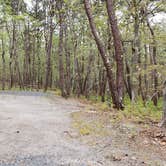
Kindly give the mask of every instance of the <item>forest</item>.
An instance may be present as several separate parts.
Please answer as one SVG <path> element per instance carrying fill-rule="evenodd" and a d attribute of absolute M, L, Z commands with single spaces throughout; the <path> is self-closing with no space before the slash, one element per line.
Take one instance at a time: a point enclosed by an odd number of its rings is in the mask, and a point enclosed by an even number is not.
<path fill-rule="evenodd" d="M 132 103 L 140 99 L 145 106 L 151 100 L 156 107 L 162 97 L 163 83 L 166 75 L 165 68 L 166 63 L 165 56 L 165 12 L 165 1 L 137 0 L 121 0 L 113 3 L 108 1 L 105 6 L 105 1 L 95 0 L 93 2 L 85 1 L 74 1 L 36 0 L 32 1 L 14 0 L 1 0 L 0 7 L 1 7 L 0 30 L 1 50 L 0 77 L 2 90 L 15 88 L 19 88 L 24 90 L 28 89 L 30 90 L 35 89 L 39 90 L 44 89 L 43 91 L 60 89 L 62 97 L 69 97 L 70 95 L 83 96 L 87 98 L 94 97 L 104 102 L 108 100 L 109 104 L 118 109 L 124 109 L 127 97 Z"/>
<path fill-rule="evenodd" d="M 97 109 L 113 110 L 116 112 L 124 112 L 125 116 L 140 116 L 158 123 L 160 127 L 166 127 L 166 40 L 166 18 L 166 2 L 163 0 L 68 0 L 0 0 L 0 89 L 3 91 L 29 91 L 50 92 L 68 99 L 74 98 L 101 105 Z"/>

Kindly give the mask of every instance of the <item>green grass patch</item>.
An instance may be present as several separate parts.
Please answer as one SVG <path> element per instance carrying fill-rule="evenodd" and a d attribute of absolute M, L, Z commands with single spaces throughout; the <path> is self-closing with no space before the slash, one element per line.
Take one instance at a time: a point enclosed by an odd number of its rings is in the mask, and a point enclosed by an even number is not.
<path fill-rule="evenodd" d="M 73 124 L 72 124 L 74 128 L 76 128 L 81 136 L 89 135 L 98 136 L 106 136 L 108 133 L 106 129 L 104 127 L 104 123 L 98 118 L 92 119 L 94 120 L 89 120 L 87 117 L 87 116 L 86 112 L 74 112 L 76 113 L 72 113 Z"/>
<path fill-rule="evenodd" d="M 144 106 L 142 101 L 139 99 L 135 102 L 134 103 L 130 102 L 127 98 L 127 100 L 125 100 L 125 108 L 123 112 L 122 110 L 123 115 L 127 117 L 125 118 L 131 119 L 135 119 L 137 121 L 143 121 L 141 122 L 148 121 L 152 121 L 157 122 L 161 120 L 162 116 L 162 102 L 161 98 L 158 102 L 158 106 L 154 106 L 153 102 L 151 101 L 147 101 Z"/>
<path fill-rule="evenodd" d="M 150 122 L 159 122 L 162 118 L 162 108 L 163 102 L 162 104 L 162 99 L 161 97 L 158 101 L 158 105 L 156 106 L 154 106 L 153 102 L 150 100 L 148 100 L 144 105 L 143 102 L 141 99 L 137 99 L 137 101 L 135 102 L 131 102 L 129 98 L 127 96 L 124 101 L 125 107 L 126 108 L 122 111 L 118 111 L 109 106 L 110 103 L 108 101 L 104 102 L 101 102 L 100 97 L 92 96 L 88 99 L 88 100 L 84 98 L 81 99 L 86 102 L 88 104 L 93 105 L 96 111 L 101 112 L 107 111 L 114 112 L 113 117 L 111 117 L 113 122 L 118 122 L 122 120 L 132 120 L 138 122 L 145 122 L 143 123 Z"/>

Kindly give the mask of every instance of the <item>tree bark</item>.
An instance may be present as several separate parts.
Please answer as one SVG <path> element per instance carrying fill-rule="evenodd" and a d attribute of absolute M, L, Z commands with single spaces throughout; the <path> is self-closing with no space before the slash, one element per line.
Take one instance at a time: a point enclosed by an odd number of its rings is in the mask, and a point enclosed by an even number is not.
<path fill-rule="evenodd" d="M 2 70 L 2 90 L 5 90 L 6 74 L 6 69 L 5 58 L 5 54 L 4 43 L 3 36 L 2 38 L 2 67 L 3 65 Z"/>
<path fill-rule="evenodd" d="M 154 66 L 154 68 L 157 64 L 156 55 L 157 57 L 157 50 L 156 46 L 157 48 L 156 44 L 157 46 L 156 41 L 155 34 L 150 24 L 148 18 L 147 21 L 147 25 L 150 31 L 152 38 L 153 42 L 152 40 L 152 62 Z M 153 73 L 153 77 L 154 87 L 153 85 L 154 90 L 154 94 L 152 99 L 155 106 L 157 106 L 158 100 L 158 92 L 157 90 L 158 86 L 158 82 L 157 69 L 155 69 L 151 72 Z"/>
<path fill-rule="evenodd" d="M 89 86 L 90 82 L 89 84 L 90 80 L 89 82 L 90 78 L 91 72 L 92 63 L 94 59 L 94 57 L 91 52 L 90 50 L 89 60 L 87 68 L 87 70 L 83 85 L 83 90 L 84 94 L 88 99 L 89 93 Z"/>
<path fill-rule="evenodd" d="M 132 94 L 131 81 L 131 74 L 130 67 L 127 61 L 128 60 L 125 60 L 126 68 L 126 86 L 127 92 L 130 98 L 131 101 L 132 99 Z"/>
<path fill-rule="evenodd" d="M 107 54 L 106 53 L 104 46 L 104 45 L 100 39 L 98 35 L 98 33 L 95 25 L 94 22 L 92 15 L 91 8 L 89 1 L 90 0 L 84 0 L 84 4 L 86 13 L 88 18 L 90 27 L 95 40 L 97 46 L 103 61 L 105 68 L 106 68 L 108 80 L 111 93 L 113 103 L 115 108 L 119 109 L 123 109 L 123 105 L 122 100 L 120 102 L 117 89 L 115 82 L 113 78 L 112 67 L 111 67 L 109 59 Z"/>
<path fill-rule="evenodd" d="M 65 34 L 64 32 L 65 36 L 65 41 L 64 45 L 65 49 L 66 61 L 66 87 L 65 85 L 66 89 L 66 95 L 69 96 L 70 96 L 71 90 L 71 66 L 70 62 L 71 64 L 70 52 L 70 48 L 68 46 L 68 36 L 67 32 L 68 34 L 67 29 L 67 23 L 65 26 Z"/>
<path fill-rule="evenodd" d="M 166 128 L 166 79 L 164 83 L 163 94 L 163 119 L 160 125 L 162 127 Z"/>
<path fill-rule="evenodd" d="M 64 21 L 63 23 L 64 19 L 63 21 L 64 14 L 62 10 L 62 8 L 63 2 L 59 1 L 58 0 L 57 5 L 59 13 L 59 46 L 58 50 L 59 60 L 59 84 L 61 91 L 61 93 L 62 97 L 66 97 L 65 84 L 64 72 L 63 59 L 63 43 L 64 27 Z"/>
<path fill-rule="evenodd" d="M 39 90 L 41 86 L 40 80 L 41 70 L 41 64 L 40 51 L 41 43 L 40 42 L 41 38 L 39 34 L 40 33 L 38 30 L 37 35 L 37 49 L 36 47 L 37 51 L 36 49 L 37 59 L 37 66 L 38 64 L 37 71 L 37 90 Z"/>
<path fill-rule="evenodd" d="M 120 32 L 118 26 L 117 20 L 115 14 L 113 2 L 113 0 L 106 0 L 107 11 L 109 18 L 110 23 L 113 37 L 113 41 L 115 50 L 115 56 L 117 65 L 116 78 L 117 89 L 118 93 L 118 97 L 119 103 L 123 103 L 123 97 L 124 81 L 124 74 L 123 57 L 123 50 L 121 38 Z"/>
<path fill-rule="evenodd" d="M 31 51 L 30 36 L 29 23 L 28 21 L 28 24 L 27 28 L 25 24 L 24 37 L 24 48 L 25 52 L 24 59 L 24 66 L 23 70 L 24 68 L 23 78 L 24 86 L 28 87 L 29 88 L 31 77 L 31 66 L 30 68 L 31 60 L 31 56 L 30 58 Z"/>
<path fill-rule="evenodd" d="M 48 88 L 49 82 L 50 84 L 51 74 L 51 59 L 52 45 L 53 34 L 54 30 L 53 25 L 53 19 L 52 21 L 53 17 L 52 19 L 53 16 L 51 16 L 50 19 L 50 31 L 49 38 L 48 47 L 46 49 L 47 56 L 46 65 L 46 71 L 45 80 L 44 91 L 46 92 Z"/>

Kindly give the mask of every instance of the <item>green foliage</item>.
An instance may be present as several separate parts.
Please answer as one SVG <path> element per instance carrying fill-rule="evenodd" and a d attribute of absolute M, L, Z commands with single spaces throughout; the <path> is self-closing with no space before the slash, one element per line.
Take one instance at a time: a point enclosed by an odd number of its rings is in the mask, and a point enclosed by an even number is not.
<path fill-rule="evenodd" d="M 140 121 L 147 122 L 145 121 L 149 122 L 147 121 L 157 122 L 161 120 L 162 114 L 162 102 L 161 98 L 158 102 L 158 106 L 157 107 L 155 106 L 154 105 L 152 101 L 147 101 L 144 106 L 143 103 L 141 99 L 139 99 L 135 102 L 133 103 L 127 98 L 126 97 L 125 104 L 125 110 L 123 112 L 124 116 L 125 116 L 130 119 L 130 118 L 132 119 L 133 117 L 136 121 Z"/>
<path fill-rule="evenodd" d="M 78 131 L 81 137 L 82 136 L 91 135 L 99 137 L 106 136 L 108 133 L 107 129 L 104 128 L 104 121 L 100 120 L 102 119 L 97 119 L 91 120 L 85 119 L 83 118 L 87 116 L 86 112 L 75 112 L 77 113 L 72 113 L 73 125 L 74 128 L 78 129 Z"/>
<path fill-rule="evenodd" d="M 158 104 L 158 106 L 154 106 L 153 102 L 150 100 L 147 101 L 144 106 L 142 99 L 141 101 L 140 97 L 136 102 L 131 102 L 129 98 L 127 97 L 125 97 L 125 109 L 122 111 L 116 111 L 115 118 L 114 116 L 115 122 L 117 122 L 123 120 L 131 120 L 137 122 L 147 123 L 152 122 L 159 122 L 162 118 L 162 103 L 163 105 L 162 99 L 159 99 Z M 90 104 L 91 104 L 95 107 L 97 111 L 101 112 L 106 111 L 113 111 L 114 109 L 109 107 L 108 102 L 101 102 L 101 98 L 96 96 L 90 96 L 89 99 Z"/>

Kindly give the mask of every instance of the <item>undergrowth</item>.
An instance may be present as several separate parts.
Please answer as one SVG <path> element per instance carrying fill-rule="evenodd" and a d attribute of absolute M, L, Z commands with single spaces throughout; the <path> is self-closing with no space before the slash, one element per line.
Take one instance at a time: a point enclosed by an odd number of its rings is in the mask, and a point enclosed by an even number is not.
<path fill-rule="evenodd" d="M 112 111 L 116 114 L 116 118 L 114 118 L 118 121 L 127 119 L 130 120 L 141 122 L 158 122 L 161 120 L 162 116 L 162 99 L 159 99 L 158 104 L 157 106 L 154 106 L 153 102 L 149 100 L 144 104 L 143 103 L 141 99 L 137 99 L 137 101 L 133 102 L 132 103 L 128 97 L 126 97 L 124 101 L 125 109 L 122 111 L 118 111 L 109 106 L 111 105 L 111 102 L 105 101 L 107 102 L 101 102 L 101 101 L 100 97 L 92 96 L 88 99 L 88 100 L 83 97 L 82 100 L 87 103 L 94 106 L 95 107 L 97 111 Z"/>
<path fill-rule="evenodd" d="M 154 106 L 152 101 L 147 101 L 145 105 L 143 105 L 143 103 L 140 98 L 136 102 L 132 103 L 128 98 L 125 98 L 125 108 L 123 111 L 119 110 L 119 111 L 114 109 L 108 105 L 108 102 L 99 102 L 101 101 L 95 99 L 95 97 L 92 97 L 88 100 L 83 97 L 79 101 L 86 104 L 84 109 L 82 111 L 73 113 L 72 115 L 73 123 L 73 127 L 78 129 L 80 135 L 84 135 L 82 136 L 89 135 L 102 136 L 106 135 L 110 132 L 109 131 L 105 126 L 109 125 L 110 124 L 115 125 L 120 123 L 121 122 L 125 123 L 128 122 L 133 122 L 139 124 L 143 124 L 147 125 L 148 124 L 157 123 L 161 120 L 162 114 L 162 100 L 158 100 L 158 107 Z"/>

